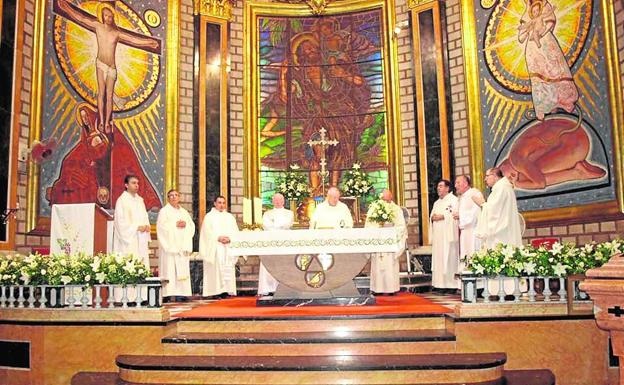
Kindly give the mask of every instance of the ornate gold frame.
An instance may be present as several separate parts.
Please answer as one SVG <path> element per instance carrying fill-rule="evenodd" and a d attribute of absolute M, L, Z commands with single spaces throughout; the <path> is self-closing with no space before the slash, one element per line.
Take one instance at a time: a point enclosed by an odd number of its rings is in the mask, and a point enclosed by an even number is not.
<path fill-rule="evenodd" d="M 10 163 L 8 185 L 8 204 L 10 208 L 15 208 L 18 201 L 17 196 L 18 175 L 17 171 L 19 147 L 20 125 L 20 119 L 22 107 L 21 95 L 22 85 L 23 52 L 24 32 L 23 34 L 24 23 L 16 22 L 15 41 L 14 73 L 13 82 L 13 104 L 11 132 L 11 142 L 9 158 Z M 13 250 L 15 247 L 15 242 L 17 227 L 17 221 L 14 219 L 9 219 L 6 229 L 8 234 L 7 242 L 0 242 L 0 250 Z M 18 0 L 16 3 L 16 21 L 24 20 L 25 16 L 25 0 Z M 5 0 L 0 0 L 0 14 L 1 16 Z"/>
<path fill-rule="evenodd" d="M 180 40 L 180 0 L 168 0 L 168 26 L 166 40 L 167 67 L 166 72 L 166 119 L 165 158 L 164 195 L 169 188 L 177 188 L 178 180 L 178 155 L 179 133 L 178 127 L 179 107 L 179 74 L 178 67 Z M 35 1 L 35 16 L 33 32 L 33 74 L 32 78 L 30 119 L 29 146 L 35 141 L 40 139 L 41 129 L 41 118 L 43 110 L 42 102 L 45 40 L 45 32 L 46 6 L 50 0 Z M 26 218 L 26 232 L 34 234 L 48 235 L 49 231 L 50 221 L 49 217 L 38 217 L 39 207 L 38 198 L 40 167 L 31 162 L 28 169 L 27 213 Z"/>
<path fill-rule="evenodd" d="M 564 223 L 580 219 L 605 219 L 611 217 L 619 217 L 624 211 L 624 169 L 623 162 L 624 144 L 623 140 L 624 130 L 624 118 L 623 97 L 617 47 L 616 30 L 613 3 L 609 0 L 601 0 L 601 9 L 604 22 L 604 33 L 606 57 L 607 77 L 613 129 L 614 167 L 616 183 L 616 199 L 609 202 L 595 203 L 570 207 L 522 212 L 528 224 L 545 224 Z M 468 119 L 470 131 L 471 170 L 475 187 L 484 190 L 484 180 L 483 143 L 479 90 L 478 62 L 478 49 L 476 25 L 474 14 L 474 0 L 462 0 L 462 19 L 464 60 L 465 64 Z"/>
<path fill-rule="evenodd" d="M 440 12 L 440 2 L 436 0 L 431 0 L 414 4 L 410 16 L 412 28 L 412 47 L 414 47 L 412 57 L 414 68 L 416 107 L 416 125 L 418 129 L 419 159 L 419 187 L 421 198 L 421 206 L 420 219 L 422 226 L 422 243 L 426 245 L 430 244 L 429 233 L 430 214 L 429 205 L 430 199 L 428 189 L 427 159 L 428 161 L 426 133 L 424 129 L 426 122 L 424 102 L 425 92 L 422 82 L 422 65 L 419 53 L 415 47 L 419 47 L 420 39 L 420 33 L 418 21 L 418 16 L 422 11 L 432 10 L 433 14 L 437 75 L 438 102 L 442 171 L 442 178 L 451 179 L 451 158 L 449 140 L 445 78 L 445 66 L 443 50 L 443 39 Z"/>
<path fill-rule="evenodd" d="M 314 16 L 307 4 L 274 3 L 251 1 L 245 1 L 244 6 L 244 82 L 245 86 L 243 114 L 245 131 L 244 140 L 244 198 L 259 197 L 259 167 L 257 113 L 258 77 L 257 71 L 258 39 L 257 20 L 259 16 Z M 392 33 L 395 23 L 395 6 L 393 0 L 353 0 L 328 4 L 323 13 L 325 15 L 334 15 L 350 12 L 377 9 L 382 9 L 383 26 L 382 30 L 384 43 L 383 52 L 384 57 L 388 58 L 383 71 L 387 114 L 386 127 L 388 146 L 388 156 L 390 165 L 389 174 L 389 188 L 395 192 L 395 196 L 399 205 L 403 205 L 404 199 L 401 132 L 400 121 L 398 59 L 396 36 Z"/>
<path fill-rule="evenodd" d="M 203 218 L 207 210 L 206 181 L 206 165 L 204 161 L 206 154 L 206 102 L 205 97 L 206 89 L 205 85 L 206 49 L 207 42 L 204 37 L 207 23 L 219 24 L 221 27 L 221 45 L 220 50 L 222 59 L 229 58 L 228 45 L 228 20 L 220 17 L 200 14 L 199 62 L 197 70 L 198 76 L 198 120 L 199 176 L 199 185 L 198 218 Z M 221 182 L 220 191 L 220 195 L 227 196 L 228 188 L 228 132 L 228 64 L 222 61 L 220 68 L 221 79 L 220 102 L 220 178 Z"/>

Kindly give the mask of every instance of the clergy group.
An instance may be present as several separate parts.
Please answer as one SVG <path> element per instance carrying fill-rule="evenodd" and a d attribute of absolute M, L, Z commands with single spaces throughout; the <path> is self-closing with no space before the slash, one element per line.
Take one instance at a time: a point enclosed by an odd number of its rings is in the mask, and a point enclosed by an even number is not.
<path fill-rule="evenodd" d="M 462 175 L 457 177 L 454 184 L 456 195 L 451 191 L 451 182 L 442 178 L 437 185 L 438 200 L 434 204 L 430 214 L 429 235 L 432 246 L 432 287 L 444 291 L 456 291 L 459 287 L 457 276 L 464 268 L 462 261 L 481 248 L 493 248 L 500 244 L 522 246 L 522 218 L 519 214 L 513 185 L 497 167 L 486 170 L 485 179 L 486 186 L 492 189 L 486 202 L 482 193 L 471 185 L 470 176 Z"/>
<path fill-rule="evenodd" d="M 163 296 L 167 300 L 191 297 L 190 257 L 193 250 L 193 237 L 195 233 L 195 225 L 189 213 L 180 205 L 180 193 L 172 188 L 167 193 L 167 203 L 159 212 L 156 226 L 158 243 L 159 275 L 163 283 Z M 224 297 L 237 295 L 235 267 L 239 257 L 230 256 L 227 250 L 232 238 L 239 230 L 235 217 L 227 211 L 226 197 L 218 196 L 214 199 L 212 208 L 205 216 L 201 224 L 199 243 L 199 255 L 203 264 L 202 297 Z M 145 265 L 149 266 L 150 223 L 143 199 L 138 195 L 140 179 L 134 175 L 127 175 L 124 181 L 125 190 L 116 202 L 114 216 L 113 252 L 121 254 L 131 254 L 142 260 Z M 350 209 L 340 200 L 340 190 L 331 186 L 327 191 L 325 201 L 318 205 L 310 219 L 310 229 L 352 228 L 354 224 Z M 399 291 L 399 257 L 401 253 L 375 253 L 371 255 L 371 291 L 377 294 L 392 294 Z M 265 230 L 278 230 L 291 229 L 295 221 L 295 213 L 285 208 L 285 197 L 277 192 L 272 198 L 273 208 L 263 213 L 263 226 Z M 278 283 L 261 262 L 259 269 L 258 284 L 258 295 L 269 295 L 276 291 Z M 390 204 L 395 213 L 393 221 L 388 225 L 401 226 L 401 234 L 406 234 L 406 223 L 401 208 L 392 201 L 394 195 L 388 190 L 384 190 L 380 197 Z M 365 227 L 380 226 L 376 223 L 367 221 Z"/>

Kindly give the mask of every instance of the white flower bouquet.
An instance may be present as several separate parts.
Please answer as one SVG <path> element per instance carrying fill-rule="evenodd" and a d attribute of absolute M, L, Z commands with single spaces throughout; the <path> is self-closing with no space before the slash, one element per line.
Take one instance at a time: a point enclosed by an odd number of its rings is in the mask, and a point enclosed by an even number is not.
<path fill-rule="evenodd" d="M 94 256 L 81 253 L 70 255 L 65 254 L 51 255 L 32 254 L 27 256 L 19 255 L 0 255 L 0 285 L 83 285 L 88 286 L 96 284 L 132 284 L 142 282 L 151 275 L 148 268 L 144 264 L 142 260 L 133 256 L 122 256 L 114 254 L 105 254 L 101 253 Z"/>
<path fill-rule="evenodd" d="M 369 208 L 367 220 L 383 225 L 385 223 L 390 223 L 394 221 L 395 212 L 391 204 L 381 199 L 372 202 Z"/>
<path fill-rule="evenodd" d="M 289 171 L 287 171 L 283 177 L 276 178 L 276 191 L 282 194 L 287 200 L 299 202 L 310 195 L 309 184 L 305 172 L 301 171 L 299 165 L 294 164 L 289 167 Z"/>
<path fill-rule="evenodd" d="M 493 249 L 481 249 L 465 259 L 466 267 L 477 275 L 490 276 L 496 276 L 501 275 L 510 277 L 531 276 L 549 276 L 562 277 L 572 274 L 581 274 L 592 268 L 600 267 L 610 259 L 613 255 L 624 252 L 624 243 L 621 239 L 608 242 L 587 244 L 581 247 L 577 247 L 570 243 L 563 243 L 555 242 L 550 249 L 544 246 L 536 247 L 529 245 L 518 247 L 499 244 Z"/>
<path fill-rule="evenodd" d="M 343 177 L 342 191 L 345 196 L 363 197 L 369 194 L 373 187 L 367 173 L 361 170 L 360 164 L 354 163 L 351 170 L 346 171 Z"/>

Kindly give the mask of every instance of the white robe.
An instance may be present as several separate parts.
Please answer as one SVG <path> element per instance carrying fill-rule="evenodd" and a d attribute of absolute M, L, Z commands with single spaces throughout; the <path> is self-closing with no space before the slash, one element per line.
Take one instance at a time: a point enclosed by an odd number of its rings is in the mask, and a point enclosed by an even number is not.
<path fill-rule="evenodd" d="M 393 222 L 393 225 L 400 228 L 403 235 L 403 247 L 401 251 L 397 253 L 371 253 L 370 282 L 370 290 L 375 293 L 394 293 L 400 291 L 400 257 L 403 253 L 407 236 L 405 219 L 401 207 L 392 202 L 395 214 Z M 367 215 L 367 219 L 365 223 L 365 227 L 379 227 L 379 224 L 368 220 L 371 214 L 369 209 Z"/>
<path fill-rule="evenodd" d="M 482 206 L 482 210 L 476 230 L 476 236 L 483 240 L 483 243 L 486 248 L 494 248 L 497 244 L 502 243 L 507 245 L 518 246 L 522 245 L 522 233 L 515 193 L 512 185 L 507 178 L 503 177 L 494 184 L 492 191 L 486 202 Z"/>
<path fill-rule="evenodd" d="M 478 190 L 474 188 L 471 188 L 458 197 L 458 209 L 459 217 L 458 224 L 460 232 L 459 248 L 460 266 L 459 271 L 463 271 L 466 265 L 461 260 L 466 255 L 471 256 L 475 251 L 479 250 L 481 242 L 479 238 L 476 237 L 475 232 L 481 210 L 480 206 L 475 203 L 472 198 L 475 197 L 483 197 L 482 193 Z"/>
<path fill-rule="evenodd" d="M 149 232 L 138 232 L 137 227 L 151 224 L 142 198 L 137 193 L 133 196 L 125 190 L 117 200 L 115 204 L 114 217 L 113 246 L 113 252 L 125 255 L 133 255 L 143 261 L 148 270 L 150 269 L 149 256 L 149 242 L 151 237 Z"/>
<path fill-rule="evenodd" d="M 457 220 L 453 219 L 453 212 L 457 210 L 457 198 L 452 193 L 448 193 L 443 199 L 438 199 L 434 204 L 430 215 L 439 214 L 444 215 L 444 219 L 439 221 L 432 221 L 430 217 L 430 238 L 432 241 L 432 287 L 439 288 L 458 289 L 460 286 L 459 280 L 455 280 L 455 275 L 458 271 L 459 265 L 458 230 Z"/>
<path fill-rule="evenodd" d="M 343 203 L 339 201 L 335 206 L 331 206 L 327 201 L 325 201 L 317 206 L 311 218 L 309 228 L 312 229 L 324 229 L 347 228 L 353 228 L 353 219 L 349 208 Z"/>
<path fill-rule="evenodd" d="M 263 226 L 265 230 L 290 229 L 294 222 L 294 213 L 290 210 L 283 208 L 279 208 L 277 209 L 272 209 L 265 212 L 263 216 Z M 258 289 L 257 293 L 260 295 L 265 295 L 274 292 L 277 288 L 278 282 L 268 271 L 261 262 L 259 268 L 258 285 Z"/>
<path fill-rule="evenodd" d="M 182 206 L 177 209 L 169 204 L 168 204 L 160 210 L 157 221 L 157 236 L 159 243 L 160 276 L 168 281 L 163 288 L 163 296 L 191 296 L 190 264 L 189 255 L 192 251 L 193 245 L 193 238 L 195 231 L 195 226 L 191 217 L 187 211 Z M 183 229 L 176 226 L 178 221 L 183 221 L 187 224 Z"/>
<path fill-rule="evenodd" d="M 239 231 L 235 217 L 231 214 L 225 211 L 221 212 L 212 207 L 210 212 L 205 215 L 201 228 L 199 246 L 199 253 L 203 261 L 204 270 L 203 279 L 203 296 L 212 296 L 221 294 L 225 292 L 231 295 L 236 295 L 236 286 L 235 265 L 238 257 L 228 256 L 227 250 L 227 246 L 217 241 L 218 237 L 222 236 L 226 236 L 230 237 L 234 234 Z"/>

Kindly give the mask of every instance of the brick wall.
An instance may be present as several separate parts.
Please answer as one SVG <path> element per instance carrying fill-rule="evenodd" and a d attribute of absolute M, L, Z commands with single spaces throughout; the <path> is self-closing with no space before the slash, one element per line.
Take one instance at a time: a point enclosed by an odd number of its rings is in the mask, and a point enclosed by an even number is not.
<path fill-rule="evenodd" d="M 408 246 L 413 247 L 419 244 L 419 212 L 418 207 L 419 191 L 418 164 L 418 154 L 417 150 L 418 138 L 416 134 L 416 123 L 414 99 L 415 91 L 414 86 L 413 63 L 412 36 L 409 28 L 402 30 L 397 39 L 400 92 L 400 125 L 402 140 L 402 148 L 404 179 L 404 194 L 405 200 L 404 204 L 410 212 L 410 220 L 408 226 Z M 406 0 L 396 0 L 396 20 L 398 24 L 410 19 L 411 13 Z"/>

